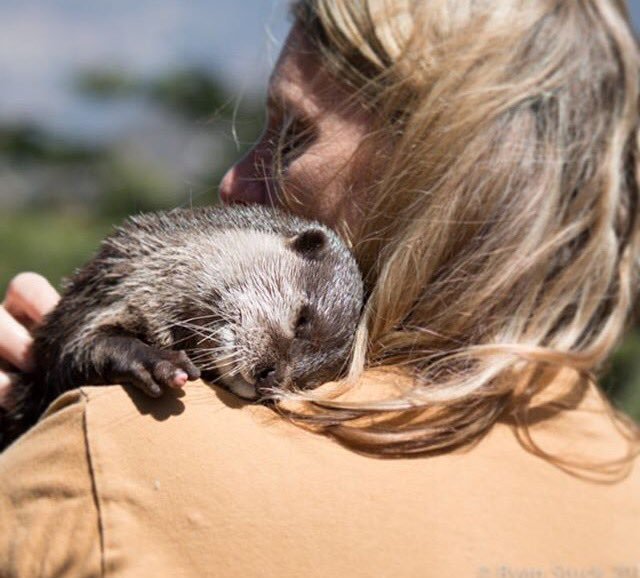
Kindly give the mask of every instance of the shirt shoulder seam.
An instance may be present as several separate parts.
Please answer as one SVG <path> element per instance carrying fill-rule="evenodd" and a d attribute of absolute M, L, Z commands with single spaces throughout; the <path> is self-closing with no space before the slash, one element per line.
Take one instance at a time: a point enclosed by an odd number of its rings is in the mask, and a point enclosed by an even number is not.
<path fill-rule="evenodd" d="M 93 498 L 96 509 L 98 521 L 99 546 L 100 556 L 100 576 L 103 578 L 106 576 L 105 551 L 105 540 L 103 511 L 97 485 L 96 475 L 97 465 L 95 458 L 92 454 L 89 439 L 87 411 L 90 398 L 84 390 L 80 387 L 80 392 L 83 399 L 83 408 L 82 425 L 87 462 L 91 484 Z"/>

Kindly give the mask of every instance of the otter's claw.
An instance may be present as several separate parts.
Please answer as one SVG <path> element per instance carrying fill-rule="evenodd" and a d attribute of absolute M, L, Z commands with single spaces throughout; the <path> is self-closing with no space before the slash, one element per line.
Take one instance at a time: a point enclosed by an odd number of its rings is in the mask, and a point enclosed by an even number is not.
<path fill-rule="evenodd" d="M 161 350 L 150 346 L 135 338 L 118 336 L 108 338 L 103 345 L 103 351 L 109 358 L 108 369 L 103 376 L 111 383 L 128 383 L 138 387 L 153 397 L 159 397 L 162 393 L 163 387 L 178 388 L 183 387 L 187 381 L 198 379 L 200 375 L 198 368 L 193 364 L 184 351 Z"/>
<path fill-rule="evenodd" d="M 148 355 L 147 362 L 149 366 L 148 369 L 156 381 L 164 386 L 178 388 L 182 387 L 189 381 L 200 378 L 200 372 L 190 360 L 184 351 L 171 351 L 159 350 L 151 348 L 151 352 Z"/>

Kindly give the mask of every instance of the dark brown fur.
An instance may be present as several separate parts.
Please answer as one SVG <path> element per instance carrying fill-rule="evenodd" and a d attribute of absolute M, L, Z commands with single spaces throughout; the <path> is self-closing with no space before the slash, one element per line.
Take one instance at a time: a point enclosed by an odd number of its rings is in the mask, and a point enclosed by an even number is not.
<path fill-rule="evenodd" d="M 193 380 L 203 375 L 244 396 L 265 399 L 286 387 L 309 387 L 338 376 L 347 362 L 362 304 L 362 282 L 354 259 L 339 238 L 325 226 L 261 207 L 179 209 L 132 218 L 104 241 L 97 255 L 70 280 L 57 307 L 36 332 L 33 348 L 36 369 L 14 388 L 13 409 L 0 418 L 0 449 L 36 422 L 51 401 L 65 391 L 86 384 L 132 384 L 157 397 L 163 388 L 172 385 L 179 373 Z"/>

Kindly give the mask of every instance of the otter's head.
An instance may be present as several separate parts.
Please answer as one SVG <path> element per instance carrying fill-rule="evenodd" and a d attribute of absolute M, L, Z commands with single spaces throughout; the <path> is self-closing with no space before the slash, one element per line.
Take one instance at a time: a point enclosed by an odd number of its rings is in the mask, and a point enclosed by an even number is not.
<path fill-rule="evenodd" d="M 270 233 L 249 232 L 241 236 L 241 255 L 219 296 L 220 318 L 216 325 L 211 364 L 215 369 L 217 381 L 238 395 L 247 399 L 267 398 L 283 389 L 312 387 L 338 377 L 346 368 L 363 302 L 362 279 L 354 258 L 336 234 L 321 225 L 309 224 L 308 228 L 299 230 L 287 237 Z"/>

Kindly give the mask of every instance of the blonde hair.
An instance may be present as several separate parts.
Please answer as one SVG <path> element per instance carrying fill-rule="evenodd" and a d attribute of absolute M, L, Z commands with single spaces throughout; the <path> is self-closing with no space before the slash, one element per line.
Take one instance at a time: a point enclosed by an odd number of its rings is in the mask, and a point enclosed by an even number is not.
<path fill-rule="evenodd" d="M 376 164 L 384 167 L 368 186 L 366 218 L 349 236 L 364 272 L 369 295 L 354 358 L 355 366 L 395 368 L 413 376 L 413 387 L 391 401 L 349 402 L 312 392 L 283 393 L 279 403 L 302 401 L 306 411 L 281 409 L 290 416 L 364 450 L 385 455 L 404 455 L 445 450 L 479 439 L 507 409 L 524 416 L 534 396 L 551 381 L 539 377 L 569 367 L 584 381 L 591 381 L 622 335 L 637 288 L 640 229 L 638 225 L 638 111 L 640 56 L 623 0 L 299 0 L 294 7 L 295 19 L 327 68 L 376 114 L 370 140 L 388 139 L 392 147 L 364 147 L 368 155 L 385 154 Z M 631 420 L 607 404 L 611 415 L 626 433 L 636 453 L 640 434 Z"/>

